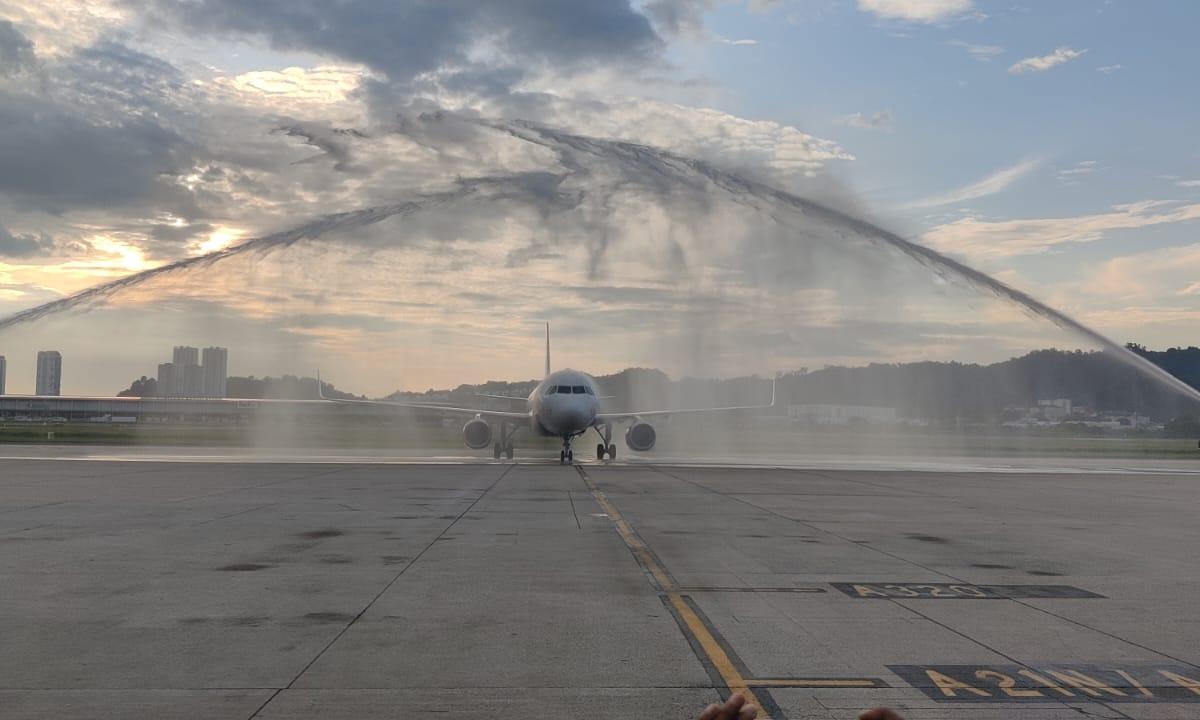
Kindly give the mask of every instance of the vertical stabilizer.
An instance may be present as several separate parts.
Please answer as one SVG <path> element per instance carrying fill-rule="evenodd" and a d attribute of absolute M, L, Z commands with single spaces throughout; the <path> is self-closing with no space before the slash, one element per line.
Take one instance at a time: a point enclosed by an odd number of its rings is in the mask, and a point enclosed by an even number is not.
<path fill-rule="evenodd" d="M 550 323 L 546 321 L 546 331 L 545 364 L 545 376 L 549 376 L 551 372 L 550 343 Z"/>

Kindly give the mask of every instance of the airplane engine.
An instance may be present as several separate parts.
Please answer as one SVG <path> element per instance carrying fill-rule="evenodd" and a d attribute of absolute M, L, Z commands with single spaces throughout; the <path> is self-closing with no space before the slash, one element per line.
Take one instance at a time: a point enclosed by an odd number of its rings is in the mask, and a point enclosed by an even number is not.
<path fill-rule="evenodd" d="M 653 448 L 656 441 L 656 432 L 650 424 L 642 422 L 634 422 L 627 430 L 625 436 L 626 443 L 632 450 L 639 451 L 647 451 Z"/>
<path fill-rule="evenodd" d="M 463 428 L 463 433 L 465 444 L 472 449 L 481 449 L 490 445 L 492 441 L 492 429 L 489 423 L 479 418 L 475 418 L 466 423 Z"/>

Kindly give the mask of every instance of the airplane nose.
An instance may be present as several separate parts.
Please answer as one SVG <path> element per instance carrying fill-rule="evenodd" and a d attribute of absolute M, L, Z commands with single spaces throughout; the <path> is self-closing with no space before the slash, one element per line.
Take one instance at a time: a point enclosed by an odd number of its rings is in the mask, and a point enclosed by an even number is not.
<path fill-rule="evenodd" d="M 564 409 L 561 419 L 564 424 L 576 429 L 585 422 L 586 414 L 583 408 L 575 406 Z"/>
<path fill-rule="evenodd" d="M 553 422 L 562 431 L 578 431 L 583 429 L 592 421 L 587 408 L 577 404 L 565 404 L 554 409 L 552 415 Z"/>

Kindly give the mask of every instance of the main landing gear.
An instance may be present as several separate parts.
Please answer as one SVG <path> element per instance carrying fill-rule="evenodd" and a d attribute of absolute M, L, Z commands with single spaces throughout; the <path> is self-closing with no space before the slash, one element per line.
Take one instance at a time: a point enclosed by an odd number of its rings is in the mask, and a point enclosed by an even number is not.
<path fill-rule="evenodd" d="M 606 453 L 609 460 L 616 460 L 616 445 L 611 442 L 611 424 L 605 424 L 603 432 L 598 425 L 594 428 L 604 441 L 596 446 L 597 450 L 597 460 L 604 461 Z"/>
<path fill-rule="evenodd" d="M 500 430 L 500 438 L 494 445 L 493 451 L 494 455 L 494 459 L 500 459 L 502 453 L 506 458 L 511 461 L 514 457 L 514 447 L 512 439 L 518 427 L 514 427 L 510 430 L 507 422 L 502 422 Z"/>

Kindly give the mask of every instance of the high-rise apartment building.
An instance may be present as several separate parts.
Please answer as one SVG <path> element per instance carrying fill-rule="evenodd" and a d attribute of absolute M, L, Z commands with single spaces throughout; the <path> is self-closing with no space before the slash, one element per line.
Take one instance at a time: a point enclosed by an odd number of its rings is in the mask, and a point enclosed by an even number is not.
<path fill-rule="evenodd" d="M 6 394 L 6 360 L 5 356 L 0 356 L 0 395 Z"/>
<path fill-rule="evenodd" d="M 57 396 L 61 394 L 62 367 L 62 357 L 58 351 L 39 351 L 37 355 L 36 380 L 35 394 L 41 396 Z"/>
<path fill-rule="evenodd" d="M 203 393 L 204 397 L 222 398 L 226 396 L 228 352 L 226 348 L 218 347 L 203 348 L 202 357 L 203 379 Z"/>
<path fill-rule="evenodd" d="M 176 367 L 176 378 L 180 385 L 180 389 L 179 396 L 189 398 L 195 398 L 203 396 L 204 386 L 204 376 L 202 367 L 199 365 L 186 365 L 181 367 Z"/>
<path fill-rule="evenodd" d="M 199 354 L 198 348 L 187 346 L 175 346 L 173 353 L 173 363 L 177 366 L 200 365 Z"/>
<path fill-rule="evenodd" d="M 158 364 L 156 394 L 160 397 L 170 397 L 175 395 L 177 384 L 175 373 L 175 364 L 171 362 L 167 362 Z"/>

